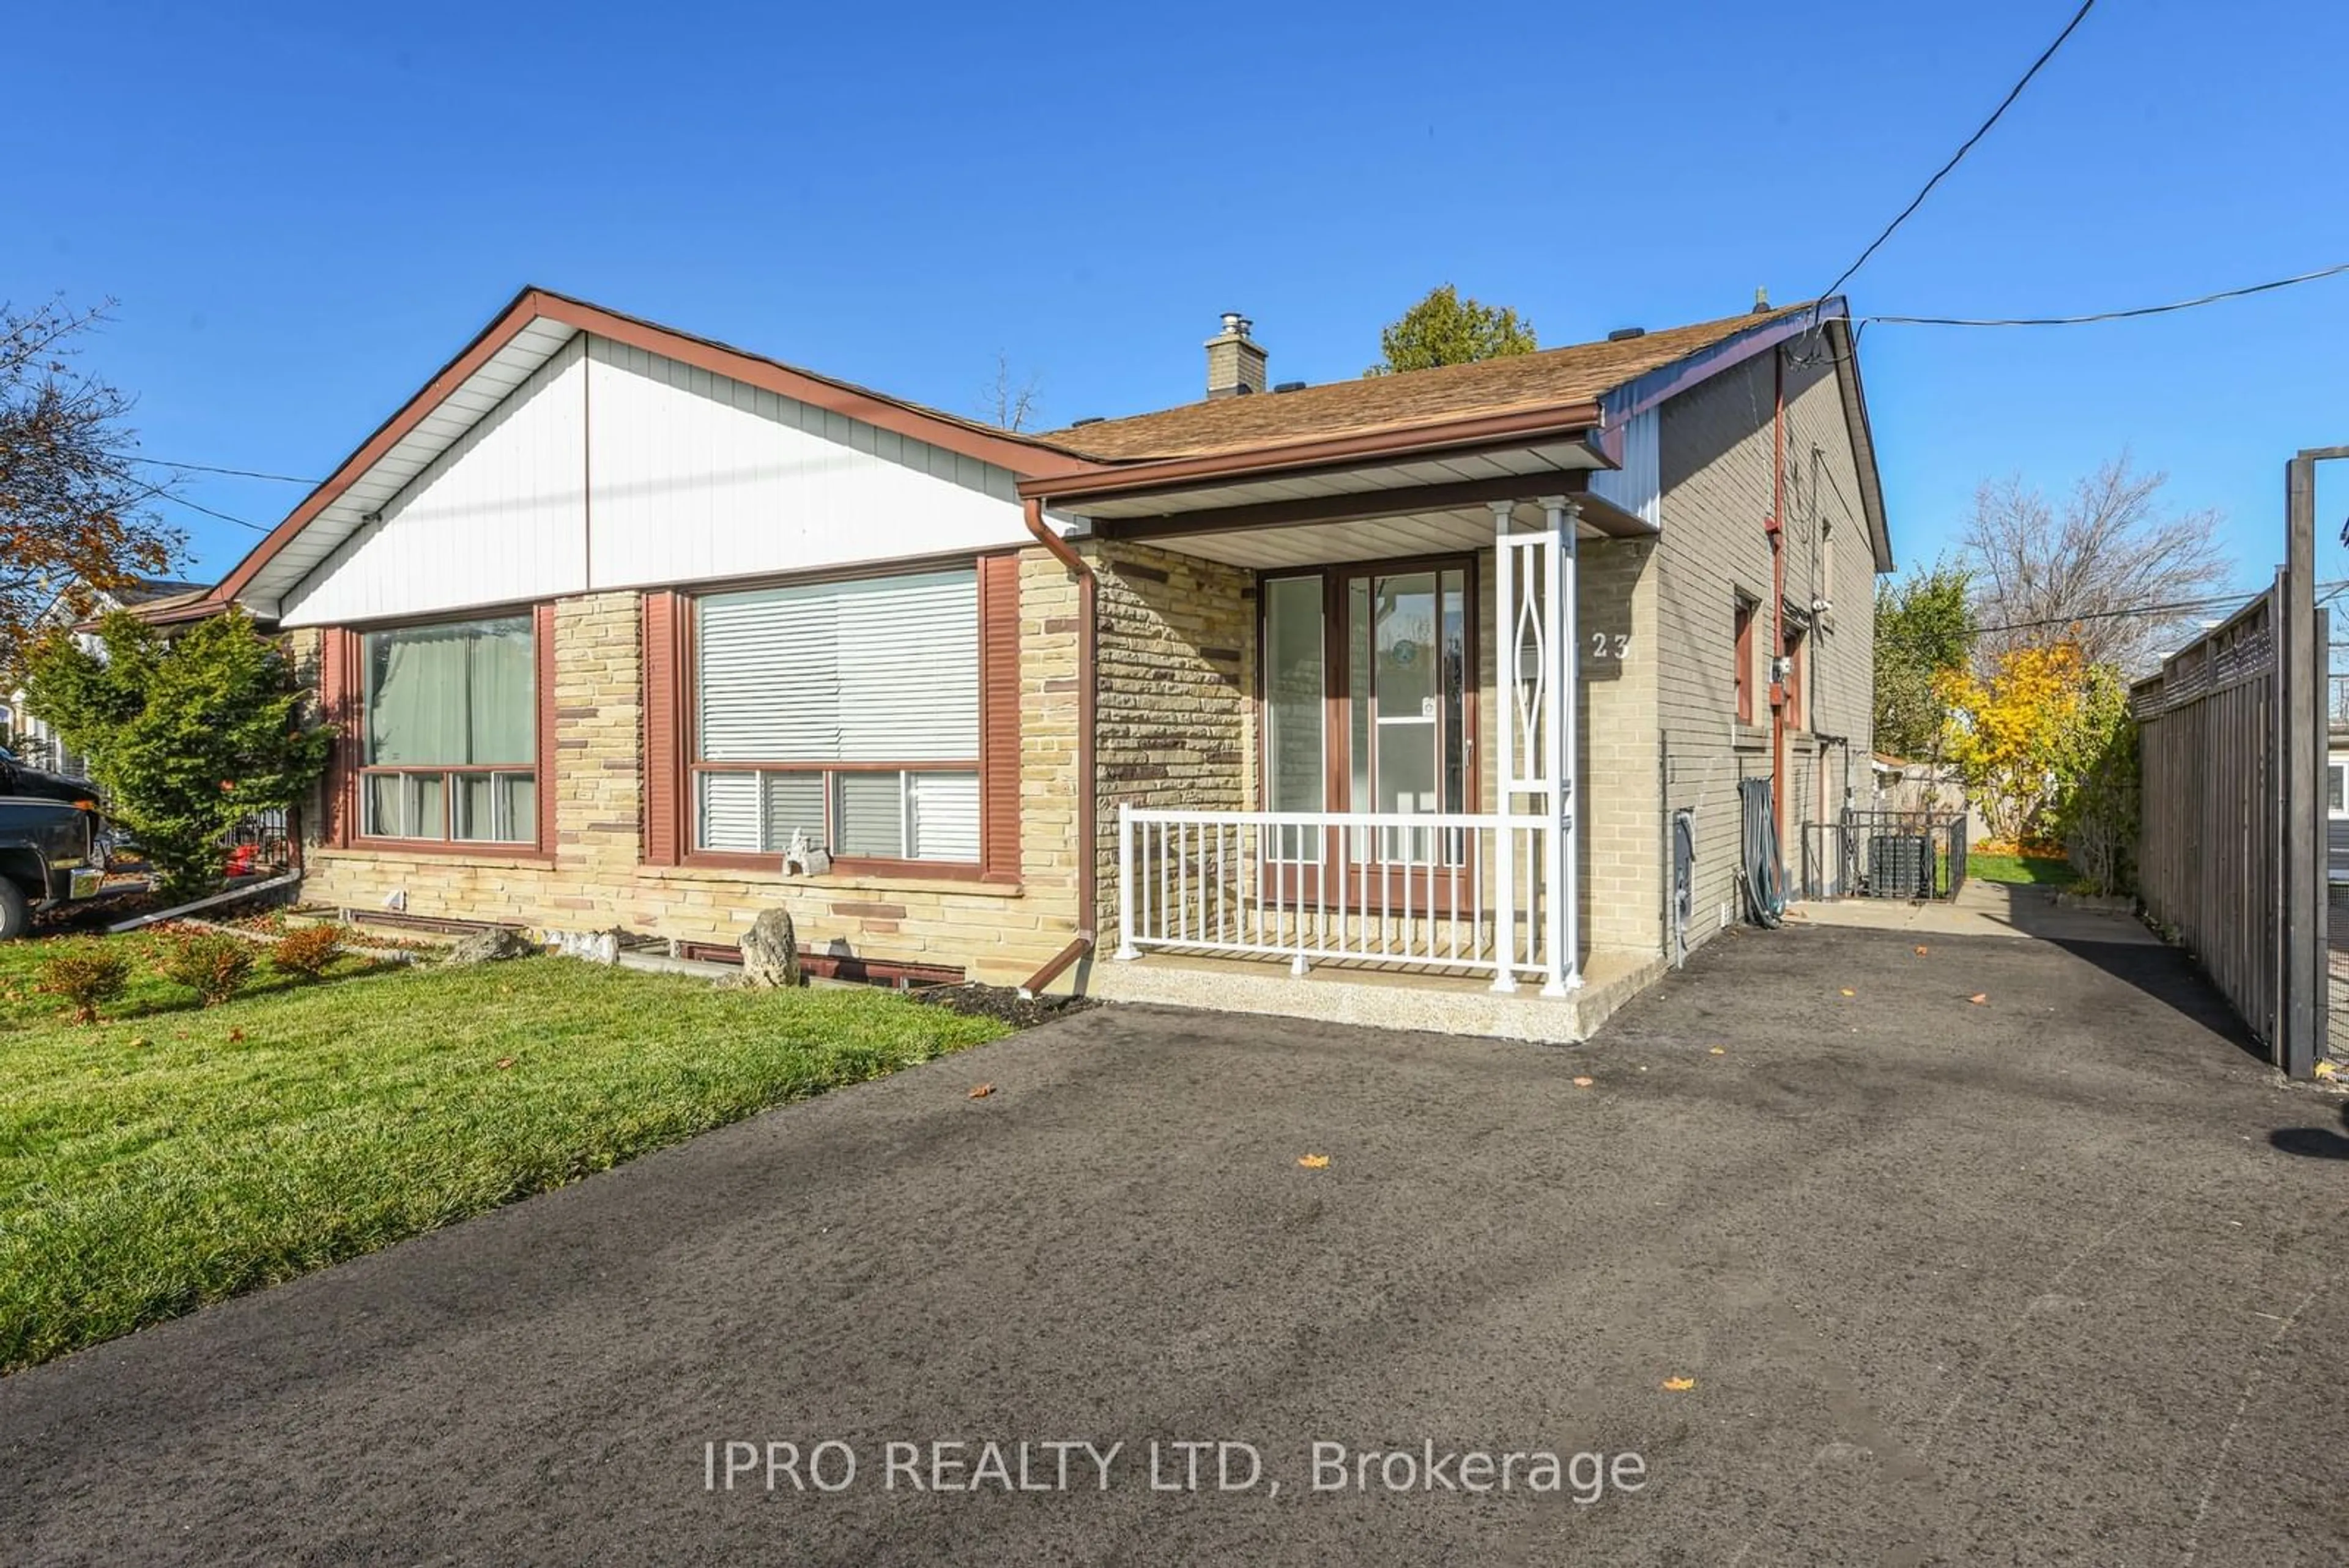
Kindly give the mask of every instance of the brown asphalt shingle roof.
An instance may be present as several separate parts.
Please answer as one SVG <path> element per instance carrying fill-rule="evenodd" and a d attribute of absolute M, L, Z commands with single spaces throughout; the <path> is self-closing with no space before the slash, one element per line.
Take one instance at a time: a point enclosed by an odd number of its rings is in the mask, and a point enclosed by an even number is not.
<path fill-rule="evenodd" d="M 1201 456 L 1285 443 L 1467 419 L 1547 406 L 1568 407 L 1591 402 L 1613 389 L 1755 327 L 1770 324 L 1809 308 L 1806 303 L 1646 333 L 1636 338 L 1575 345 L 1499 359 L 1324 384 L 1293 391 L 1203 401 L 1150 413 L 1046 432 L 1035 439 L 1096 460 L 1118 462 Z"/>

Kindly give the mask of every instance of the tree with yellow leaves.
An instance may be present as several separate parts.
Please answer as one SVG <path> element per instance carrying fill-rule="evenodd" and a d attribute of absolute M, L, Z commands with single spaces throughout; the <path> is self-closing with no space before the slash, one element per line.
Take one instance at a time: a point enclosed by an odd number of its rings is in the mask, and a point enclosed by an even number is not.
<path fill-rule="evenodd" d="M 1946 671 L 1937 685 L 1951 711 L 1947 748 L 1993 836 L 2009 842 L 2060 842 L 2077 870 L 2101 891 L 2119 891 L 2127 885 L 2129 851 L 2135 836 L 2137 759 L 2126 686 L 2114 665 L 2089 662 L 2075 641 L 2064 640 L 2042 646 L 2020 645 L 1991 659 L 1981 674 L 1964 670 Z"/>

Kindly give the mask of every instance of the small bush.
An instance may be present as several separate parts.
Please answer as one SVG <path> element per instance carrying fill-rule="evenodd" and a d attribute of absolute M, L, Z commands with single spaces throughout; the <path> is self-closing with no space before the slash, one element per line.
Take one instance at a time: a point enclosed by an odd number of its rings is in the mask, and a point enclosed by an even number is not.
<path fill-rule="evenodd" d="M 324 924 L 292 929 L 280 939 L 271 951 L 271 961 L 278 971 L 316 981 L 343 951 L 344 931 L 338 925 Z"/>
<path fill-rule="evenodd" d="M 131 967 L 129 956 L 119 949 L 96 940 L 61 945 L 42 962 L 36 990 L 60 998 L 74 1005 L 76 1022 L 94 1024 L 98 1019 L 98 1006 L 121 995 L 129 982 Z"/>
<path fill-rule="evenodd" d="M 251 972 L 257 957 L 254 946 L 241 938 L 215 932 L 184 936 L 172 944 L 159 970 L 164 978 L 195 992 L 202 1005 L 209 1007 L 232 998 Z"/>

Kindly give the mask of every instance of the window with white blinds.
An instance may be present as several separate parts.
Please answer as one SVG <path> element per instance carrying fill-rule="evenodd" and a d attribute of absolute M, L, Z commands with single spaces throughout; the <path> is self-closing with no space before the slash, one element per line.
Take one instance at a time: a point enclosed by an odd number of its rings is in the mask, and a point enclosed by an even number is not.
<path fill-rule="evenodd" d="M 797 836 L 837 857 L 974 862 L 980 858 L 978 598 L 977 571 L 966 568 L 843 582 L 817 583 L 703 597 L 695 605 L 696 838 L 698 848 L 716 852 L 781 853 Z"/>

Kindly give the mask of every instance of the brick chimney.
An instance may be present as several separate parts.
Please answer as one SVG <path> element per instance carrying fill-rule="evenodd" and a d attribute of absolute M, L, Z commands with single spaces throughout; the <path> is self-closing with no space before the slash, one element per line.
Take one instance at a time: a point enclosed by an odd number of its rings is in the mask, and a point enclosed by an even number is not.
<path fill-rule="evenodd" d="M 1222 330 L 1206 342 L 1207 359 L 1207 395 L 1211 400 L 1263 393 L 1267 389 L 1267 351 L 1248 336 L 1253 323 L 1237 312 L 1226 312 L 1222 317 Z"/>

